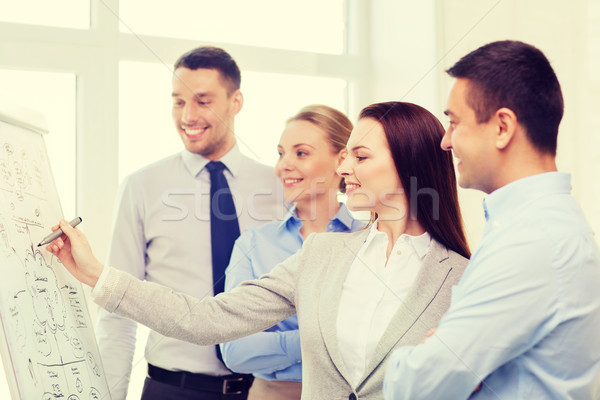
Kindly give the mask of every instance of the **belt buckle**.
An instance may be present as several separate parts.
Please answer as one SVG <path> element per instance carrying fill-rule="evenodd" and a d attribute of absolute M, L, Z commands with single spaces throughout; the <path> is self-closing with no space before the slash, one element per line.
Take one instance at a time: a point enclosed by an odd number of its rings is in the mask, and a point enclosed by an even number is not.
<path fill-rule="evenodd" d="M 229 395 L 238 395 L 243 393 L 243 390 L 239 390 L 235 392 L 229 392 L 229 384 L 232 382 L 240 382 L 244 381 L 244 377 L 236 377 L 238 378 L 227 379 L 227 378 L 223 379 L 222 394 Z M 240 389 L 244 389 L 242 388 L 240 387 Z"/>

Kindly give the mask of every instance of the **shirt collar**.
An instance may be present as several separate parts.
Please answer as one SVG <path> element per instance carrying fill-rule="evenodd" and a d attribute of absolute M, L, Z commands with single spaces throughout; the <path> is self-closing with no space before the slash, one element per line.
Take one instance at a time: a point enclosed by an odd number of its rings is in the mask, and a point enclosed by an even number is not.
<path fill-rule="evenodd" d="M 334 217 L 331 221 L 333 222 L 337 221 L 343 225 L 347 230 L 351 230 L 354 219 L 352 215 L 344 203 L 339 203 L 340 207 L 338 211 Z M 292 204 L 288 212 L 284 218 L 279 225 L 279 229 L 280 231 L 286 228 L 288 224 L 292 224 L 298 226 L 302 226 L 302 221 L 299 219 L 297 211 L 296 204 Z"/>
<path fill-rule="evenodd" d="M 406 234 L 402 234 L 396 241 L 404 241 L 409 243 L 419 257 L 419 258 L 423 258 L 429 251 L 431 241 L 431 237 L 428 232 L 424 232 L 424 233 L 418 236 L 414 236 Z M 387 235 L 377 229 L 378 219 L 371 225 L 369 234 L 365 242 L 366 247 L 373 241 L 375 237 L 379 236 L 387 240 Z"/>
<path fill-rule="evenodd" d="M 353 223 L 354 219 L 352 215 L 344 203 L 340 203 L 340 208 L 336 214 L 336 215 L 332 221 L 338 221 L 345 226 L 347 230 L 351 230 L 352 228 Z"/>
<path fill-rule="evenodd" d="M 496 190 L 487 196 L 483 202 L 486 220 L 492 220 L 497 222 L 498 220 L 515 213 L 515 211 L 540 198 L 552 194 L 564 193 L 567 194 L 571 192 L 570 174 L 562 172 L 549 172 L 531 176 L 514 181 Z"/>
<path fill-rule="evenodd" d="M 202 170 L 210 160 L 198 154 L 190 152 L 186 148 L 182 152 L 182 158 L 184 164 L 192 176 L 196 177 Z M 241 153 L 236 143 L 231 150 L 218 160 L 222 162 L 234 177 L 239 173 L 241 166 Z"/>
<path fill-rule="evenodd" d="M 290 225 L 295 226 L 293 225 L 301 226 L 302 222 L 298 217 L 297 213 L 296 206 L 295 204 L 291 204 L 286 215 L 280 223 L 278 228 L 279 232 L 284 230 Z M 291 203 L 287 203 L 285 204 L 289 204 Z"/>

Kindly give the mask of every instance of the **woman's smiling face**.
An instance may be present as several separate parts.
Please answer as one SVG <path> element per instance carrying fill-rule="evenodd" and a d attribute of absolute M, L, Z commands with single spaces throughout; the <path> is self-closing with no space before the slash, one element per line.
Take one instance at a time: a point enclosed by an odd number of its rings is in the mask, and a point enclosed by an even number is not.
<path fill-rule="evenodd" d="M 348 198 L 347 204 L 350 209 L 356 211 L 366 210 L 376 212 L 380 215 L 390 214 L 390 210 L 406 209 L 406 198 L 389 147 L 382 125 L 376 120 L 369 118 L 361 118 L 352 132 L 347 145 L 348 154 L 342 165 L 338 169 L 338 173 L 345 179 Z"/>
<path fill-rule="evenodd" d="M 312 199 L 316 196 L 328 193 L 332 190 L 337 191 L 340 181 L 336 171 L 340 161 L 342 152 L 336 153 L 328 141 L 326 132 L 315 124 L 302 120 L 288 122 L 281 136 L 278 148 L 279 158 L 275 166 L 275 172 L 283 185 L 285 199 L 289 202 L 295 202 Z"/>

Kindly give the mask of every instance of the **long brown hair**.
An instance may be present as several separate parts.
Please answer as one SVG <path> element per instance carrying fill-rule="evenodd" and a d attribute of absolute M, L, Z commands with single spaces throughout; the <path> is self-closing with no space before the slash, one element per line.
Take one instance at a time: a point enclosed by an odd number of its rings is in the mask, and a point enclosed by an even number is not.
<path fill-rule="evenodd" d="M 461 213 L 458 201 L 456 177 L 451 154 L 442 150 L 440 144 L 445 130 L 438 119 L 427 110 L 415 104 L 402 102 L 386 102 L 369 105 L 362 110 L 359 117 L 373 119 L 381 124 L 385 133 L 395 166 L 410 206 L 410 218 L 415 218 L 433 238 L 447 247 L 465 257 L 470 258 L 470 251 L 466 240 Z"/>

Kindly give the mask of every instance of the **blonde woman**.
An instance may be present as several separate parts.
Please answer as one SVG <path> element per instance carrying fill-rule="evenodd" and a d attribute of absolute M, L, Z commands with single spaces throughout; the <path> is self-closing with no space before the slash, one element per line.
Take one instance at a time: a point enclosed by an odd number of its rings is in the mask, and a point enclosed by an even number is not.
<path fill-rule="evenodd" d="M 298 251 L 309 234 L 319 232 L 344 232 L 359 230 L 364 224 L 354 219 L 346 206 L 338 201 L 338 192 L 344 190 L 344 182 L 336 172 L 346 153 L 346 145 L 353 126 L 349 119 L 339 111 L 325 105 L 309 105 L 288 120 L 277 147 L 279 158 L 275 166 L 275 171 L 283 187 L 285 199 L 290 204 L 290 210 L 283 220 L 247 229 L 236 242 L 226 274 L 225 290 L 230 291 L 244 281 L 256 279 L 269 272 L 277 265 Z M 254 374 L 255 378 L 248 396 L 248 400 L 298 400 L 301 396 L 302 365 L 300 340 L 297 316 L 293 315 L 262 332 L 220 345 L 223 359 L 230 369 L 236 372 Z"/>

